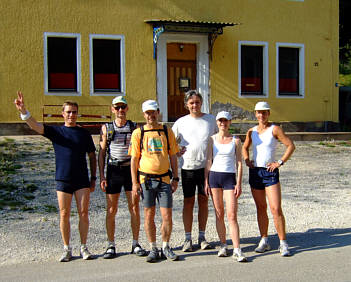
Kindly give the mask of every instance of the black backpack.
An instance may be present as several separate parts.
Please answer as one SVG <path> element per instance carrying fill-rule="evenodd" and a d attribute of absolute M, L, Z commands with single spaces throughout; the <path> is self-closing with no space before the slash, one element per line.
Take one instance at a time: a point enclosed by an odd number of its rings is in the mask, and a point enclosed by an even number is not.
<path fill-rule="evenodd" d="M 143 125 L 141 128 L 140 146 L 140 154 L 143 148 L 143 142 L 144 132 L 158 131 L 159 136 L 161 136 L 160 132 L 164 132 L 165 135 L 167 140 L 167 153 L 170 149 L 170 148 L 168 136 L 168 129 L 166 125 L 165 126 L 164 124 L 162 129 L 149 129 L 145 130 Z"/>

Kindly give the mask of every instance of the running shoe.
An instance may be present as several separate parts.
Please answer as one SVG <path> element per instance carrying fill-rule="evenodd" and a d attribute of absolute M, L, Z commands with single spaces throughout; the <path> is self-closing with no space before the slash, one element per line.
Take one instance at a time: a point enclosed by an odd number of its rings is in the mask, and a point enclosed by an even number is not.
<path fill-rule="evenodd" d="M 255 252 L 260 253 L 265 253 L 263 252 L 267 251 L 271 250 L 271 246 L 267 243 L 266 243 L 261 239 L 257 248 L 255 248 Z"/>
<path fill-rule="evenodd" d="M 89 260 L 93 258 L 92 254 L 91 254 L 86 246 L 83 247 L 83 245 L 80 250 L 80 254 L 83 259 L 85 260 Z"/>
<path fill-rule="evenodd" d="M 187 240 L 187 238 L 184 242 L 182 249 L 183 252 L 191 252 L 193 251 L 192 240 Z"/>
<path fill-rule="evenodd" d="M 64 249 L 64 251 L 62 255 L 59 260 L 59 262 L 69 262 L 72 258 L 72 250 L 70 249 Z"/>
<path fill-rule="evenodd" d="M 199 249 L 200 247 L 203 250 L 212 249 L 211 245 L 207 242 L 205 238 L 201 238 L 201 236 L 198 240 Z"/>
<path fill-rule="evenodd" d="M 145 256 L 147 255 L 147 251 L 140 246 L 140 244 L 135 244 L 137 245 L 132 245 L 131 255 L 132 254 L 136 254 L 138 256 Z"/>
<path fill-rule="evenodd" d="M 247 262 L 247 259 L 242 252 L 240 248 L 238 251 L 234 251 L 233 254 L 233 258 L 235 259 L 239 262 Z"/>
<path fill-rule="evenodd" d="M 279 247 L 279 249 L 281 256 L 285 257 L 290 256 L 290 252 L 288 248 L 288 245 L 286 244 L 281 244 Z"/>
<path fill-rule="evenodd" d="M 221 246 L 218 252 L 218 257 L 227 257 L 228 255 L 228 250 L 226 246 Z"/>
<path fill-rule="evenodd" d="M 104 259 L 111 259 L 116 257 L 117 256 L 116 253 L 116 248 L 113 246 L 109 246 L 106 250 L 106 251 L 103 256 Z"/>
<path fill-rule="evenodd" d="M 156 262 L 158 261 L 160 257 L 159 256 L 159 250 L 156 248 L 152 248 L 152 249 L 149 253 L 146 259 L 146 261 L 151 263 Z"/>
<path fill-rule="evenodd" d="M 165 248 L 161 250 L 161 258 L 164 259 L 169 259 L 173 261 L 175 261 L 179 259 L 179 256 L 175 254 L 170 246 L 166 246 Z"/>

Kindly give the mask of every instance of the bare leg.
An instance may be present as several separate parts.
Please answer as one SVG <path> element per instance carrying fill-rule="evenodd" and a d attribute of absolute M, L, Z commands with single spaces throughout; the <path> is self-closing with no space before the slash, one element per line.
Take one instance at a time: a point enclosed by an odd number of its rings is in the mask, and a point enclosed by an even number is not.
<path fill-rule="evenodd" d="M 108 241 L 113 242 L 114 242 L 115 238 L 115 218 L 118 208 L 118 204 L 120 193 L 116 193 L 118 194 L 106 194 L 106 201 L 107 205 L 106 212 L 106 229 L 107 233 Z"/>
<path fill-rule="evenodd" d="M 145 207 L 144 210 L 144 215 L 145 217 L 144 222 L 144 226 L 147 237 L 149 242 L 151 243 L 156 241 L 156 228 L 154 220 L 155 214 L 155 206 L 148 208 Z"/>
<path fill-rule="evenodd" d="M 183 215 L 183 220 L 184 228 L 185 232 L 190 232 L 192 231 L 193 213 L 194 204 L 195 200 L 195 196 L 187 198 L 184 198 Z"/>
<path fill-rule="evenodd" d="M 257 219 L 260 233 L 261 237 L 267 237 L 268 235 L 268 227 L 269 221 L 267 213 L 266 193 L 265 190 L 260 190 L 251 188 L 251 191 L 256 205 L 257 213 Z"/>
<path fill-rule="evenodd" d="M 127 199 L 128 203 L 128 206 L 131 217 L 131 228 L 132 232 L 133 240 L 138 240 L 139 238 L 140 224 L 140 216 L 139 201 L 140 197 L 138 196 L 133 196 L 131 191 L 127 191 L 126 194 Z"/>
<path fill-rule="evenodd" d="M 172 208 L 165 208 L 161 207 L 160 210 L 161 215 L 162 219 L 162 223 L 161 230 L 162 238 L 163 242 L 169 242 L 170 240 L 172 229 Z"/>
<path fill-rule="evenodd" d="M 234 248 L 239 248 L 240 244 L 240 237 L 239 226 L 237 221 L 237 217 L 238 201 L 234 194 L 234 190 L 224 190 L 223 193 L 224 193 L 224 197 L 226 204 L 226 208 L 228 221 L 230 229 L 230 233 Z"/>
<path fill-rule="evenodd" d="M 226 227 L 224 221 L 224 212 L 223 193 L 223 189 L 219 188 L 211 188 L 213 205 L 214 205 L 216 220 L 216 227 L 219 238 L 222 244 L 226 244 Z"/>
<path fill-rule="evenodd" d="M 60 229 L 62 238 L 64 245 L 69 245 L 70 239 L 70 221 L 71 203 L 73 195 L 71 194 L 60 191 L 57 191 L 57 197 L 59 206 L 60 214 Z"/>
<path fill-rule="evenodd" d="M 275 226 L 280 240 L 286 240 L 285 219 L 282 211 L 281 204 L 281 190 L 280 183 L 276 184 L 268 187 L 266 187 L 266 193 L 269 203 L 271 212 L 273 216 Z"/>
<path fill-rule="evenodd" d="M 86 244 L 89 228 L 89 214 L 88 216 L 89 209 L 90 193 L 90 189 L 88 188 L 84 188 L 78 190 L 74 193 L 76 201 L 78 213 L 79 215 L 79 230 L 81 242 L 81 244 Z"/>
<path fill-rule="evenodd" d="M 198 216 L 199 230 L 201 231 L 205 231 L 208 217 L 208 197 L 204 195 L 200 194 L 198 194 L 198 201 L 199 209 Z"/>

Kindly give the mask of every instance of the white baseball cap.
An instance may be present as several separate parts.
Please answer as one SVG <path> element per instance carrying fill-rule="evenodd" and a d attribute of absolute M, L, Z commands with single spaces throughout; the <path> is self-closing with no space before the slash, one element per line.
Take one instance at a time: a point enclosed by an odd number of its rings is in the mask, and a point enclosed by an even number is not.
<path fill-rule="evenodd" d="M 119 96 L 115 97 L 112 101 L 112 105 L 113 105 L 120 103 L 127 104 L 127 103 L 126 99 L 122 96 Z"/>
<path fill-rule="evenodd" d="M 155 111 L 159 109 L 157 102 L 154 100 L 149 100 L 145 101 L 142 105 L 142 111 L 145 112 L 150 110 L 154 110 Z"/>
<path fill-rule="evenodd" d="M 232 118 L 231 114 L 230 113 L 225 111 L 222 111 L 218 113 L 216 117 L 216 120 L 218 120 L 222 118 L 229 120 L 233 119 Z"/>
<path fill-rule="evenodd" d="M 270 107 L 268 103 L 263 101 L 258 102 L 255 106 L 255 110 L 254 108 L 255 111 L 260 110 L 270 110 Z"/>

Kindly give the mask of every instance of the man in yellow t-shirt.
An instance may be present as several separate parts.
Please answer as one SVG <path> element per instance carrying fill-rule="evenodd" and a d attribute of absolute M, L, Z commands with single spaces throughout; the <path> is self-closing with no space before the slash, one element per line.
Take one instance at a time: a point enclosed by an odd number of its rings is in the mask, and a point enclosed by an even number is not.
<path fill-rule="evenodd" d="M 136 196 L 141 193 L 143 199 L 145 223 L 144 224 L 146 233 L 151 247 L 151 251 L 147 257 L 147 262 L 157 262 L 160 258 L 156 243 L 156 228 L 154 220 L 155 215 L 156 199 L 158 199 L 162 221 L 161 231 L 163 243 L 161 253 L 161 257 L 177 261 L 178 257 L 169 246 L 169 242 L 172 230 L 172 195 L 177 189 L 179 180 L 178 175 L 177 154 L 179 150 L 172 130 L 162 125 L 157 121 L 160 113 L 157 102 L 153 100 L 148 100 L 143 103 L 142 108 L 146 122 L 146 125 L 135 130 L 132 135 L 129 152 L 131 156 L 132 193 Z M 174 177 L 171 180 L 170 166 Z"/>

